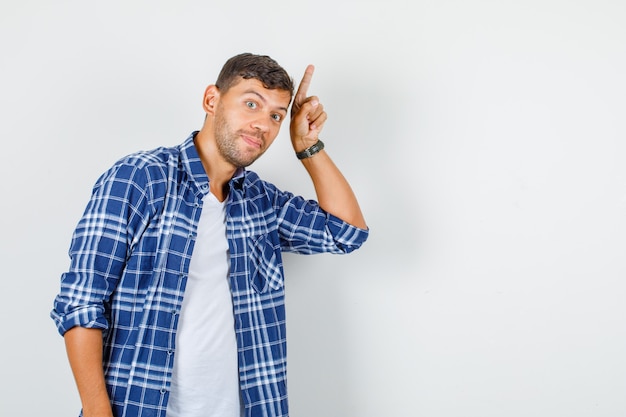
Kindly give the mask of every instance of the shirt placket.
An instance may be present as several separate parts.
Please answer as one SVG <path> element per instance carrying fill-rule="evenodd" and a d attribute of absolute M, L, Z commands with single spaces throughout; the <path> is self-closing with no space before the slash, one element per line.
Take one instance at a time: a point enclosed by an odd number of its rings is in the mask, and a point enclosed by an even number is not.
<path fill-rule="evenodd" d="M 146 379 L 162 381 L 162 385 L 158 391 L 160 397 L 157 416 L 164 416 L 170 388 L 175 351 L 175 340 L 182 304 L 182 293 L 172 301 L 173 305 L 166 309 L 162 304 L 167 297 L 163 292 L 173 292 L 175 288 L 168 288 L 157 284 L 167 282 L 166 274 L 171 273 L 167 271 L 168 259 L 169 254 L 183 251 L 182 247 L 177 247 L 172 238 L 174 225 L 186 224 L 187 241 L 184 246 L 186 250 L 178 272 L 178 279 L 186 282 L 193 245 L 188 241 L 196 239 L 198 222 L 202 206 L 202 198 L 209 188 L 207 184 L 202 184 L 199 191 L 194 187 L 182 186 L 179 194 L 169 202 L 172 206 L 168 207 L 164 211 L 162 232 L 157 251 L 159 259 L 155 268 L 150 293 L 146 299 L 145 309 L 146 313 L 139 330 L 133 363 L 129 377 L 129 388 L 127 392 L 127 405 L 132 399 L 136 403 L 138 399 L 132 397 L 132 387 L 139 388 L 140 384 L 137 380 L 137 371 L 142 368 L 148 374 Z M 147 322 L 150 316 L 155 317 L 164 313 L 170 315 L 169 326 L 166 331 L 165 337 L 157 337 Z M 154 363 L 150 360 L 143 361 L 142 358 L 152 358 L 154 349 L 162 349 L 166 351 L 166 357 L 163 364 Z M 188 224 L 181 219 L 186 216 L 193 221 Z M 147 410 L 142 411 L 142 415 L 155 415 Z M 180 289 L 184 289 L 185 284 L 183 282 Z"/>

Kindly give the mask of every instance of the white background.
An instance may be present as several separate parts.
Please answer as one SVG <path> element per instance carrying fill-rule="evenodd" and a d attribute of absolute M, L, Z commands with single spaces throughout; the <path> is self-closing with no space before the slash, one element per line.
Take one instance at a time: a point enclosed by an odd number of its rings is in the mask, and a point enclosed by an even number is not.
<path fill-rule="evenodd" d="M 293 416 L 425 417 L 626 416 L 626 3 L 620 0 L 418 1 L 341 2 L 336 1 L 75 1 L 3 0 L 0 4 L 1 217 L 2 317 L 0 412 L 2 416 L 77 416 L 79 404 L 62 343 L 48 315 L 65 267 L 70 238 L 96 178 L 118 158 L 136 150 L 178 144 L 202 123 L 201 95 L 228 57 L 246 51 L 271 55 L 299 81 L 307 63 L 317 65 L 310 93 L 319 95 L 330 116 L 322 136 L 332 157 L 352 182 L 372 231 L 363 249 L 348 256 L 286 257 L 291 407 Z M 312 187 L 290 147 L 285 128 L 270 151 L 251 168 L 281 187 L 313 198 Z"/>

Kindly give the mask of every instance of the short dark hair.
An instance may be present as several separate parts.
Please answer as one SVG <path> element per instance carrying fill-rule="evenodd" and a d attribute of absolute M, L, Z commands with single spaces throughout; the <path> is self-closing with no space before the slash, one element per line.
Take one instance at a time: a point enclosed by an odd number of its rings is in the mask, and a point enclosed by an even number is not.
<path fill-rule="evenodd" d="M 274 60 L 268 56 L 264 55 L 257 55 L 249 53 L 242 53 L 231 58 L 225 63 L 221 71 L 215 84 L 222 93 L 224 93 L 239 81 L 239 77 L 246 79 L 258 79 L 267 89 L 278 89 L 288 91 L 293 97 L 294 89 L 294 83 L 284 68 L 283 68 Z"/>

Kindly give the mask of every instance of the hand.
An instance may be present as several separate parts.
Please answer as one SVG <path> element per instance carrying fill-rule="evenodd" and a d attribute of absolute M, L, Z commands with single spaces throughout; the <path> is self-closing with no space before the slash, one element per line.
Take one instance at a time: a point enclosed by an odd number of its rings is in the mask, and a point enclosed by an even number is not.
<path fill-rule="evenodd" d="M 295 152 L 300 152 L 316 143 L 320 132 L 324 124 L 327 119 L 327 115 L 317 97 L 313 96 L 307 97 L 308 88 L 309 88 L 314 70 L 314 65 L 309 65 L 306 69 L 295 96 L 291 111 L 291 116 L 290 133 L 293 147 Z"/>

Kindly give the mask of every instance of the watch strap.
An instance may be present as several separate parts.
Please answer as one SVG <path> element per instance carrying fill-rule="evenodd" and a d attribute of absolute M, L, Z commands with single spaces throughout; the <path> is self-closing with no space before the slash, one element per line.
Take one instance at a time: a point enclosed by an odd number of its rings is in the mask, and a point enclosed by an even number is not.
<path fill-rule="evenodd" d="M 296 155 L 299 160 L 305 159 L 310 157 L 314 155 L 323 149 L 324 149 L 324 144 L 321 140 L 317 139 L 319 140 L 313 145 L 300 152 L 297 152 Z"/>

